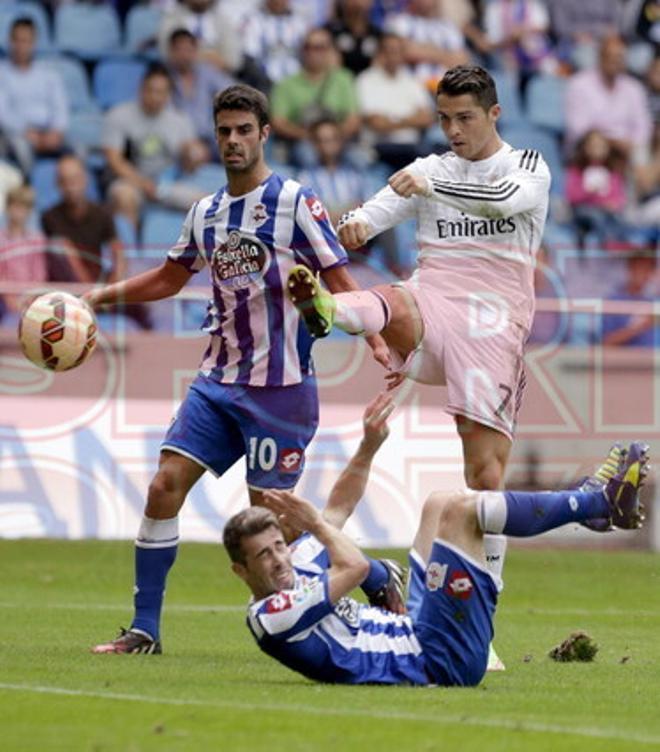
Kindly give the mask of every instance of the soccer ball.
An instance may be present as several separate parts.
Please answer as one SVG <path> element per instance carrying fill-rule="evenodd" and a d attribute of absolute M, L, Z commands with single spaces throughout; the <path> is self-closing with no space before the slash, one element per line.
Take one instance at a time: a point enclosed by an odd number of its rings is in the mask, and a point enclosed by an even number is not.
<path fill-rule="evenodd" d="M 93 311 L 79 299 L 68 293 L 55 291 L 38 296 L 22 314 L 19 326 L 18 335 L 25 356 L 33 363 L 42 368 L 57 371 L 63 371 L 74 368 L 84 362 L 95 348 L 97 335 L 97 323 Z"/>

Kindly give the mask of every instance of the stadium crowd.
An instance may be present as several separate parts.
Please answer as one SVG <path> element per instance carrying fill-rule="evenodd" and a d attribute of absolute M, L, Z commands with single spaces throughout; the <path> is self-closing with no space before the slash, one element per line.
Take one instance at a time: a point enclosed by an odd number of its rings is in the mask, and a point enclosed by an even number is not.
<path fill-rule="evenodd" d="M 446 68 L 468 61 L 485 65 L 495 78 L 502 107 L 501 134 L 512 146 L 541 150 L 553 176 L 550 215 L 545 233 L 546 264 L 538 269 L 539 297 L 552 298 L 564 291 L 625 300 L 649 300 L 657 296 L 656 252 L 660 244 L 660 18 L 656 0 L 375 0 L 171 0 L 94 2 L 79 0 L 10 1 L 0 4 L 0 212 L 0 282 L 97 281 L 117 278 L 152 250 L 162 253 L 175 240 L 187 206 L 224 184 L 224 172 L 214 145 L 211 96 L 236 80 L 254 85 L 270 96 L 272 131 L 267 157 L 280 173 L 295 176 L 319 194 L 335 223 L 343 212 L 361 203 L 391 173 L 418 157 L 448 148 L 435 121 L 434 91 Z M 356 256 L 393 278 L 407 275 L 412 265 L 414 242 L 409 225 L 402 225 Z M 653 345 L 656 337 L 652 318 L 606 316 L 599 331 L 563 333 L 565 341 L 602 340 L 611 344 Z M 557 335 L 547 316 L 531 334 L 542 342 Z M 18 301 L 7 293 L 0 300 L 0 315 L 10 322 Z M 144 329 L 154 324 L 140 308 L 130 319 Z M 557 261 L 562 249 L 576 259 L 574 265 Z"/>

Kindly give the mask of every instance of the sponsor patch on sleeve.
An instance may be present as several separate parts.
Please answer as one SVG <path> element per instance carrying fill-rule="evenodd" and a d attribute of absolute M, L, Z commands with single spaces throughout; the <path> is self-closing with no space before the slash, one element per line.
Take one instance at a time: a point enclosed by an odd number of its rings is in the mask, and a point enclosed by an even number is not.
<path fill-rule="evenodd" d="M 327 214 L 321 200 L 314 196 L 308 196 L 305 200 L 310 212 L 316 221 L 323 221 L 328 219 Z"/>
<path fill-rule="evenodd" d="M 292 602 L 288 593 L 280 592 L 270 597 L 265 603 L 265 611 L 269 614 L 279 613 L 289 609 L 292 607 Z"/>

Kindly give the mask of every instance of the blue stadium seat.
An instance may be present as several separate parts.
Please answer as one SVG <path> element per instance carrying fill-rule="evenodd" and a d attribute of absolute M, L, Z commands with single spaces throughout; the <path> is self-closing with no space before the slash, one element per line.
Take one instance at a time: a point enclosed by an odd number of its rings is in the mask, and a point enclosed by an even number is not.
<path fill-rule="evenodd" d="M 95 171 L 101 170 L 106 164 L 104 155 L 101 148 L 102 114 L 96 111 L 90 112 L 83 112 L 73 113 L 71 117 L 69 127 L 66 135 L 67 143 L 81 159 L 83 159 L 89 168 Z"/>
<path fill-rule="evenodd" d="M 519 123 L 524 119 L 524 115 L 519 90 L 519 83 L 517 75 L 508 71 L 493 71 L 492 76 L 495 82 L 498 96 L 498 100 L 502 110 L 501 116 L 499 121 L 501 125 Z"/>
<path fill-rule="evenodd" d="M 185 213 L 156 206 L 149 206 L 144 210 L 141 232 L 141 242 L 144 252 L 148 255 L 152 255 L 162 258 L 164 253 L 172 247 L 180 235 L 183 222 L 185 218 Z"/>
<path fill-rule="evenodd" d="M 155 58 L 158 54 L 157 45 L 157 35 L 162 15 L 161 11 L 157 8 L 145 5 L 136 5 L 129 10 L 125 20 L 125 31 L 124 48 L 127 53 L 133 55 L 144 55 Z"/>
<path fill-rule="evenodd" d="M 565 99 L 566 79 L 556 76 L 543 74 L 535 77 L 530 81 L 527 92 L 527 114 L 531 124 L 551 130 L 560 135 L 565 131 Z"/>
<path fill-rule="evenodd" d="M 106 55 L 119 52 L 121 47 L 121 36 L 118 16 L 111 5 L 76 2 L 59 6 L 56 11 L 54 21 L 54 39 L 56 47 L 61 51 L 70 52 L 86 60 L 98 60 Z"/>
<path fill-rule="evenodd" d="M 17 2 L 0 2 L 0 50 L 6 51 L 8 47 L 10 29 L 14 20 L 20 17 L 30 17 L 34 22 L 37 33 L 36 49 L 38 53 L 46 52 L 51 49 L 52 43 L 50 26 L 45 9 L 38 3 L 29 1 Z"/>
<path fill-rule="evenodd" d="M 97 111 L 98 107 L 92 97 L 88 78 L 84 65 L 77 59 L 60 55 L 54 55 L 43 59 L 47 64 L 58 72 L 62 79 L 67 93 L 70 107 L 72 113 Z"/>
<path fill-rule="evenodd" d="M 212 163 L 202 165 L 194 172 L 186 175 L 186 181 L 209 194 L 217 192 L 220 188 L 226 184 L 227 180 L 226 172 L 223 166 L 219 164 Z"/>
<path fill-rule="evenodd" d="M 517 149 L 535 149 L 542 154 L 550 170 L 552 177 L 551 194 L 557 196 L 564 194 L 564 166 L 558 138 L 550 132 L 533 126 L 519 127 L 510 126 L 501 128 L 501 134 L 503 139 Z"/>
<path fill-rule="evenodd" d="M 31 171 L 30 182 L 35 191 L 36 201 L 35 200 L 36 209 L 41 212 L 59 202 L 60 195 L 56 180 L 57 159 L 51 158 L 44 158 L 36 161 Z M 93 176 L 88 172 L 87 196 L 90 200 L 98 201 L 100 197 L 97 184 Z"/>
<path fill-rule="evenodd" d="M 36 161 L 31 171 L 30 182 L 35 192 L 35 207 L 39 212 L 43 211 L 58 202 L 59 198 L 59 192 L 56 183 L 56 171 L 57 159 L 48 159 L 44 158 Z"/>
<path fill-rule="evenodd" d="M 92 81 L 92 89 L 96 100 L 103 109 L 107 109 L 117 104 L 134 99 L 137 95 L 146 67 L 146 62 L 133 58 L 108 58 L 99 61 L 94 70 Z"/>

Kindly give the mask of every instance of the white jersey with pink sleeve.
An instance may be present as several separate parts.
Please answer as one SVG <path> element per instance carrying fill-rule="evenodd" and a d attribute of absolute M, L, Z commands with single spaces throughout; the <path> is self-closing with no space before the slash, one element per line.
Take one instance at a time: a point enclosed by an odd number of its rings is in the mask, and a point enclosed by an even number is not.
<path fill-rule="evenodd" d="M 418 159 L 406 169 L 427 178 L 428 195 L 402 199 L 388 185 L 350 215 L 369 225 L 369 237 L 373 237 L 405 220 L 414 218 L 417 222 L 418 267 L 412 281 L 429 269 L 441 286 L 438 291 L 446 298 L 466 299 L 472 296 L 501 300 L 508 309 L 510 318 L 529 330 L 534 310 L 533 272 L 536 254 L 540 246 L 548 208 L 550 180 L 550 172 L 541 154 L 532 149 L 518 150 L 504 142 L 500 149 L 488 159 L 474 161 L 466 160 L 451 152 Z"/>

